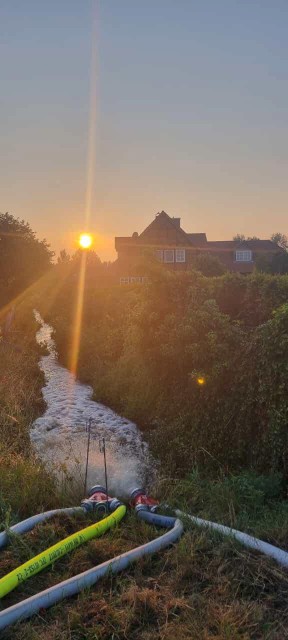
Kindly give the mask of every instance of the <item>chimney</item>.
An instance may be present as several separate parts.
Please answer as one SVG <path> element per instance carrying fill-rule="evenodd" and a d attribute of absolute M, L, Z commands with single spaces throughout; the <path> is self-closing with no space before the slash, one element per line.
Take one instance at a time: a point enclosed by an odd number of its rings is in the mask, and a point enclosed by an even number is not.
<path fill-rule="evenodd" d="M 178 218 L 172 217 L 172 220 L 175 226 L 179 229 L 180 229 L 180 226 L 181 218 Z"/>

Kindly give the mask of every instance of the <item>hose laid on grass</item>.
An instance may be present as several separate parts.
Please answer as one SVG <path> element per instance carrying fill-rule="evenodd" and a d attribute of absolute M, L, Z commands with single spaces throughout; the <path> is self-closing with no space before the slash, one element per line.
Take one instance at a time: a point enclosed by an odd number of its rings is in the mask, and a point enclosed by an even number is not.
<path fill-rule="evenodd" d="M 56 515 L 63 514 L 70 515 L 74 515 L 77 513 L 83 513 L 83 508 L 79 506 L 80 507 L 65 508 L 52 510 L 34 515 L 16 524 L 11 527 L 6 531 L 0 533 L 0 548 L 5 547 L 10 541 L 10 533 L 15 534 L 23 534 L 31 530 L 38 524 Z"/>
<path fill-rule="evenodd" d="M 167 520 L 173 528 L 157 538 L 147 543 L 103 563 L 56 585 L 6 609 L 0 613 L 0 630 L 16 622 L 30 617 L 41 609 L 46 609 L 57 603 L 65 598 L 73 596 L 83 590 L 91 587 L 101 578 L 109 574 L 115 574 L 129 567 L 131 563 L 136 561 L 145 556 L 156 552 L 167 547 L 179 539 L 183 531 L 183 524 L 179 519 L 162 517 L 154 514 L 140 513 L 137 515 L 142 519 L 153 524 L 167 527 Z"/>
<path fill-rule="evenodd" d="M 5 576 L 0 579 L 0 598 L 2 598 L 23 582 L 35 575 L 64 555 L 77 548 L 77 547 L 93 538 L 101 536 L 110 528 L 116 525 L 124 516 L 126 512 L 126 507 L 121 505 L 111 514 L 104 519 L 89 526 L 71 535 L 42 552 L 15 569 Z"/>
<path fill-rule="evenodd" d="M 204 527 L 215 530 L 224 535 L 233 537 L 245 546 L 252 549 L 260 552 L 274 559 L 279 564 L 287 568 L 288 568 L 288 552 L 285 551 L 275 546 L 261 540 L 255 537 L 242 532 L 227 526 L 205 520 L 195 516 L 185 513 L 177 508 L 175 512 L 178 517 L 186 517 L 198 526 Z"/>

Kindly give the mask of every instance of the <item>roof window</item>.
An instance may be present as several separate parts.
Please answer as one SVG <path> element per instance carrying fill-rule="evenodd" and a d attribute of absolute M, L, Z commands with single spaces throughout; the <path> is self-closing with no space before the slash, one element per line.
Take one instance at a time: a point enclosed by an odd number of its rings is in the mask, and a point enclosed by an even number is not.
<path fill-rule="evenodd" d="M 237 250 L 236 253 L 236 262 L 251 262 L 252 260 L 252 251 L 250 250 Z"/>

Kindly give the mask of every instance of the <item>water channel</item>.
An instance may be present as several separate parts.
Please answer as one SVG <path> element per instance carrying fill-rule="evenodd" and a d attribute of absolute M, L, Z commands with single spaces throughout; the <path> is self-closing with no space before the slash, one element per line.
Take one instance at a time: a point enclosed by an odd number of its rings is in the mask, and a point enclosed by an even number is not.
<path fill-rule="evenodd" d="M 116 495 L 124 497 L 136 486 L 145 486 L 155 471 L 155 465 L 149 452 L 148 446 L 136 425 L 105 406 L 92 400 L 93 391 L 91 387 L 78 381 L 72 373 L 59 364 L 52 327 L 43 321 L 39 313 L 35 311 L 35 317 L 40 326 L 35 338 L 39 345 L 46 347 L 48 353 L 40 358 L 39 366 L 44 375 L 45 385 L 42 390 L 46 408 L 45 413 L 34 422 L 31 429 L 30 437 L 40 457 L 58 473 L 67 473 L 84 478 L 87 448 L 87 422 L 91 417 L 91 440 L 88 471 L 88 485 L 104 484 L 103 456 L 99 448 L 99 439 L 105 438 L 106 446 L 108 481 L 108 489 Z"/>

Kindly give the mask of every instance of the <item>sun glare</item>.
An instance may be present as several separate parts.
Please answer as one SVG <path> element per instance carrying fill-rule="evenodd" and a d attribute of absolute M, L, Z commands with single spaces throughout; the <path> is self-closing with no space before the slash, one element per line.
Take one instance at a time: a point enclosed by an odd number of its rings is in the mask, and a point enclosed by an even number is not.
<path fill-rule="evenodd" d="M 79 240 L 79 244 L 82 249 L 88 249 L 92 246 L 93 240 L 93 238 L 91 234 L 84 233 L 80 235 Z"/>

